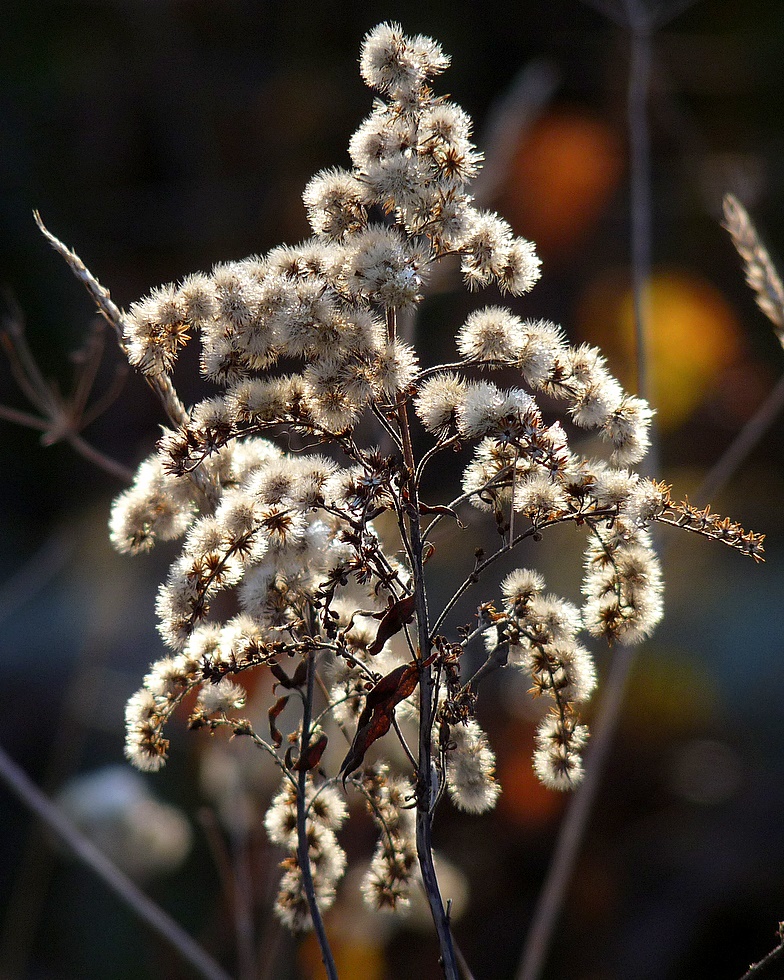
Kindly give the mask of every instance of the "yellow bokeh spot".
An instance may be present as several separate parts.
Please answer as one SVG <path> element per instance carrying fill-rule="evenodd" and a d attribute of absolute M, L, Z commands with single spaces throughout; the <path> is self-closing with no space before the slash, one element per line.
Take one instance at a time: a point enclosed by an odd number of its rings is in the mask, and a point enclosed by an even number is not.
<path fill-rule="evenodd" d="M 739 325 L 731 308 L 718 289 L 697 275 L 680 270 L 667 270 L 654 273 L 647 290 L 649 398 L 657 411 L 658 425 L 665 430 L 675 428 L 687 419 L 719 381 L 723 372 L 737 361 L 740 354 Z M 599 346 L 608 357 L 611 369 L 628 390 L 636 391 L 636 349 L 633 294 L 625 276 L 610 274 L 591 284 L 580 302 L 578 316 L 580 339 Z"/>
<path fill-rule="evenodd" d="M 385 962 L 383 946 L 369 942 L 341 940 L 333 937 L 331 946 L 338 975 L 344 980 L 383 980 L 385 973 Z M 321 958 L 321 953 L 314 934 L 309 932 L 300 946 L 298 958 L 300 969 L 307 980 L 321 980 L 327 976 Z"/>
<path fill-rule="evenodd" d="M 681 738 L 686 734 L 707 727 L 722 709 L 719 693 L 715 680 L 704 665 L 689 660 L 682 650 L 660 650 L 656 658 L 641 659 L 630 680 L 627 693 L 624 725 L 628 733 L 634 732 L 636 737 L 651 740 Z"/>

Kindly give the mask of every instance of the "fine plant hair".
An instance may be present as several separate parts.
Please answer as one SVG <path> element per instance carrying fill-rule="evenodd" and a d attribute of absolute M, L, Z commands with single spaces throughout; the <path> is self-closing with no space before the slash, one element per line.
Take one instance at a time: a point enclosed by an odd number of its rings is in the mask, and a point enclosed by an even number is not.
<path fill-rule="evenodd" d="M 743 262 L 747 282 L 753 291 L 758 305 L 773 325 L 779 341 L 784 345 L 784 286 L 778 273 L 745 208 L 733 195 L 729 194 L 725 196 L 723 209 L 726 227 Z"/>
<path fill-rule="evenodd" d="M 421 303 L 431 271 L 443 260 L 457 261 L 466 288 L 524 297 L 541 275 L 534 245 L 472 199 L 471 184 L 481 165 L 467 113 L 430 87 L 450 62 L 436 42 L 386 23 L 364 37 L 359 68 L 376 101 L 348 144 L 352 168 L 322 170 L 302 194 L 313 237 L 158 287 L 123 312 L 71 251 L 48 235 L 89 289 L 131 362 L 160 396 L 170 425 L 111 510 L 110 539 L 120 552 L 139 555 L 161 541 L 182 539 L 182 547 L 157 595 L 156 610 L 165 653 L 152 667 L 126 708 L 126 756 L 140 770 L 160 770 L 171 750 L 165 725 L 186 701 L 190 728 L 247 739 L 280 771 L 280 787 L 263 819 L 269 838 L 285 852 L 275 914 L 295 932 L 314 929 L 329 978 L 338 976 L 322 915 L 334 900 L 348 861 L 338 836 L 353 803 L 366 808 L 379 831 L 376 849 L 361 888 L 370 906 L 395 912 L 406 907 L 412 886 L 425 888 L 446 978 L 459 976 L 447 895 L 441 896 L 433 855 L 432 818 L 444 799 L 471 815 L 489 811 L 500 796 L 493 749 L 476 716 L 480 682 L 491 670 L 522 671 L 545 704 L 531 764 L 551 790 L 569 790 L 581 782 L 587 730 L 581 713 L 597 682 L 585 635 L 625 646 L 648 638 L 662 616 L 662 578 L 650 531 L 657 522 L 681 527 L 762 560 L 762 536 L 671 496 L 669 487 L 630 469 L 647 455 L 652 410 L 643 399 L 624 391 L 596 347 L 571 345 L 554 322 L 525 318 L 497 303 L 477 307 L 456 328 L 456 356 L 449 364 L 422 367 L 415 347 L 402 338 L 399 322 Z M 586 537 L 580 603 L 551 593 L 540 571 L 515 562 L 522 546 L 566 523 Z M 488 528 L 486 545 L 468 553 L 440 608 L 428 596 L 428 583 L 449 575 L 431 540 L 438 524 L 470 521 Z M 185 407 L 172 380 L 179 352 L 199 336 L 201 372 L 212 394 Z M 451 499 L 423 500 L 424 476 L 443 452 L 463 454 L 462 489 Z M 487 571 L 508 566 L 498 595 L 490 594 Z M 474 669 L 466 650 L 484 644 L 484 660 Z M 500 371 L 516 379 L 513 388 L 489 380 Z"/>

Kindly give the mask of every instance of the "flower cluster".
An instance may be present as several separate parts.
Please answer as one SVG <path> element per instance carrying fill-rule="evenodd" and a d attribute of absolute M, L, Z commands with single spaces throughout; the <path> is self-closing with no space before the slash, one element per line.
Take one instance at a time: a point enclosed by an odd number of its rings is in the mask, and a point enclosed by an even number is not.
<path fill-rule="evenodd" d="M 368 767 L 362 779 L 361 788 L 371 814 L 380 831 L 379 839 L 372 860 L 363 880 L 362 890 L 368 904 L 377 909 L 394 911 L 409 904 L 409 891 L 415 873 L 416 850 L 413 803 L 415 799 L 413 787 L 406 779 L 392 776 L 386 764 Z"/>
<path fill-rule="evenodd" d="M 202 340 L 202 368 L 205 378 L 227 386 L 227 395 L 201 406 L 170 451 L 177 462 L 214 450 L 239 427 L 277 421 L 298 422 L 337 433 L 350 427 L 370 401 L 392 397 L 412 383 L 417 359 L 410 347 L 390 335 L 382 315 L 418 303 L 431 263 L 449 253 L 460 254 L 465 281 L 474 287 L 494 282 L 515 296 L 529 290 L 540 274 L 532 244 L 514 236 L 509 225 L 494 214 L 475 208 L 467 187 L 481 159 L 470 140 L 471 121 L 459 106 L 434 96 L 426 83 L 449 63 L 434 41 L 404 37 L 398 27 L 385 25 L 367 37 L 361 59 L 363 78 L 384 96 L 350 141 L 353 170 L 329 169 L 314 176 L 303 195 L 314 237 L 297 247 L 278 247 L 267 255 L 216 266 L 210 275 L 191 275 L 180 284 L 161 287 L 129 309 L 124 331 L 130 362 L 149 375 L 170 374 L 182 346 L 197 332 Z M 285 357 L 306 360 L 302 374 L 277 379 L 257 378 Z M 393 217 L 395 222 L 371 220 L 373 213 Z"/>
<path fill-rule="evenodd" d="M 349 815 L 343 798 L 333 786 L 325 784 L 318 788 L 309 779 L 305 795 L 306 817 L 305 823 L 310 863 L 315 870 L 314 879 L 317 903 L 322 911 L 326 909 L 334 902 L 336 884 L 344 874 L 347 856 L 337 841 L 336 833 Z M 281 864 L 284 871 L 275 910 L 280 919 L 294 931 L 299 931 L 310 926 L 310 913 L 302 886 L 302 870 L 297 859 L 297 787 L 286 777 L 280 790 L 273 800 L 263 822 L 271 842 L 291 852 Z"/>
<path fill-rule="evenodd" d="M 288 850 L 277 910 L 288 926 L 306 928 L 331 903 L 346 860 L 335 835 L 347 812 L 335 781 L 364 799 L 381 833 L 362 891 L 373 906 L 390 909 L 405 904 L 417 854 L 426 862 L 433 809 L 444 791 L 465 812 L 482 813 L 499 798 L 493 751 L 475 715 L 477 681 L 489 665 L 517 667 L 552 705 L 537 730 L 534 769 L 547 786 L 565 790 L 580 781 L 586 732 L 578 713 L 595 686 L 594 666 L 580 631 L 620 643 L 636 643 L 648 636 L 662 615 L 662 581 L 648 528 L 657 521 L 683 526 L 759 558 L 762 538 L 706 512 L 673 503 L 667 487 L 629 471 L 648 450 L 651 409 L 621 388 L 597 348 L 569 345 L 559 327 L 491 304 L 471 313 L 456 332 L 457 362 L 422 370 L 415 350 L 397 334 L 397 314 L 420 303 L 431 266 L 446 256 L 458 256 L 465 286 L 523 296 L 540 276 L 534 248 L 497 215 L 477 207 L 469 190 L 480 163 L 467 113 L 429 87 L 449 61 L 435 42 L 384 23 L 365 38 L 360 61 L 362 77 L 379 96 L 350 142 L 351 167 L 317 173 L 303 193 L 313 237 L 158 288 L 121 318 L 129 360 L 174 401 L 172 375 L 181 347 L 199 336 L 202 374 L 220 392 L 170 414 L 172 424 L 111 513 L 111 537 L 120 552 L 141 553 L 159 540 L 184 539 L 156 605 L 161 635 L 171 653 L 154 665 L 127 709 L 127 755 L 139 768 L 158 769 L 167 755 L 164 725 L 188 693 L 201 687 L 190 725 L 247 736 L 274 758 L 285 780 L 264 821 L 271 840 Z M 519 543 L 567 521 L 586 531 L 582 606 L 547 592 L 541 575 L 527 568 L 512 569 L 501 584 L 501 601 L 480 606 L 488 662 L 472 674 L 463 656 L 471 633 L 449 618 L 492 562 L 508 560 Z M 493 516 L 499 536 L 493 554 L 480 553 L 440 612 L 430 607 L 424 581 L 431 529 L 466 502 Z M 428 506 L 419 499 L 425 467 L 445 449 L 470 449 L 458 498 Z M 246 720 L 233 716 L 246 697 L 231 677 L 262 667 Z M 414 456 L 411 427 L 416 415 L 432 444 L 419 461 Z M 384 735 L 397 754 L 395 764 L 364 759 Z M 339 771 L 326 748 L 335 734 L 351 745 Z M 386 449 L 359 444 L 371 418 L 381 428 Z M 286 736 L 278 727 L 298 703 L 303 712 Z M 483 373 L 503 370 L 516 386 L 502 388 Z M 266 712 L 270 734 L 262 734 L 254 717 Z M 431 895 L 435 872 L 422 875 Z M 288 452 L 273 441 L 285 432 Z"/>
<path fill-rule="evenodd" d="M 493 808 L 501 791 L 500 785 L 494 778 L 495 758 L 486 735 L 475 719 L 470 718 L 466 722 L 450 726 L 450 742 L 448 749 L 446 772 L 447 788 L 450 797 L 458 809 L 471 813 L 481 813 Z"/>

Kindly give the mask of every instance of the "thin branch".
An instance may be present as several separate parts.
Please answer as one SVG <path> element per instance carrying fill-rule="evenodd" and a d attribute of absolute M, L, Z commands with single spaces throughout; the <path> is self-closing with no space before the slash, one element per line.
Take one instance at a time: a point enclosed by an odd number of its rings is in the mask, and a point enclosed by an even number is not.
<path fill-rule="evenodd" d="M 81 429 L 85 428 L 101 416 L 118 397 L 127 379 L 129 365 L 125 363 L 120 363 L 115 370 L 115 375 L 105 391 L 96 397 L 95 401 L 90 405 L 86 406 L 80 417 Z"/>
<path fill-rule="evenodd" d="M 109 292 L 93 275 L 74 251 L 69 248 L 45 227 L 38 211 L 34 211 L 34 218 L 40 230 L 50 244 L 64 259 L 74 274 L 89 292 L 100 312 L 115 332 L 121 350 L 127 353 L 124 337 L 124 318 L 122 312 L 113 301 Z M 188 422 L 188 414 L 167 375 L 162 374 L 154 376 L 145 375 L 145 379 L 161 401 L 172 424 L 178 426 Z"/>
<path fill-rule="evenodd" d="M 232 913 L 234 923 L 239 975 L 240 980 L 254 980 L 257 976 L 255 938 L 253 932 L 251 910 L 252 904 L 247 872 L 247 859 L 235 852 L 235 863 L 233 864 L 221 827 L 213 809 L 203 806 L 197 813 L 197 819 L 203 829 L 208 848 L 218 875 L 226 902 Z"/>
<path fill-rule="evenodd" d="M 48 422 L 40 418 L 29 413 L 12 408 L 12 407 L 0 405 L 0 419 L 1 419 L 43 432 L 47 432 L 50 427 Z"/>
<path fill-rule="evenodd" d="M 428 450 L 423 455 L 417 467 L 415 478 L 418 486 L 421 486 L 422 479 L 424 471 L 429 462 L 439 453 L 444 449 L 459 445 L 461 438 L 458 434 L 449 438 L 444 439 L 440 439 Z"/>
<path fill-rule="evenodd" d="M 235 891 L 234 875 L 229 852 L 219 821 L 213 809 L 207 806 L 202 806 L 196 813 L 196 819 L 203 831 L 208 850 L 219 879 L 222 891 L 227 904 L 232 907 L 235 900 L 234 889 Z"/>
<path fill-rule="evenodd" d="M 162 909 L 153 902 L 90 841 L 74 825 L 35 785 L 0 746 L 0 779 L 14 795 L 52 830 L 87 867 L 91 869 L 137 916 L 173 947 L 198 975 L 206 980 L 230 980 L 229 976 L 209 954 L 200 946 Z"/>
<path fill-rule="evenodd" d="M 61 431 L 55 439 L 51 422 L 7 406 L 0 405 L 0 418 L 44 433 L 42 439 L 47 446 L 61 440 L 66 442 L 80 455 L 101 469 L 116 477 L 124 483 L 130 483 L 134 477 L 134 471 L 108 456 L 90 444 L 78 433 L 71 430 Z"/>
<path fill-rule="evenodd" d="M 485 163 L 473 185 L 473 196 L 480 205 L 487 206 L 491 204 L 498 192 L 509 178 L 513 169 L 515 152 L 522 138 L 552 100 L 560 81 L 555 62 L 544 58 L 536 58 L 527 62 L 516 74 L 509 85 L 490 106 L 482 140 L 484 148 Z"/>
<path fill-rule="evenodd" d="M 91 421 L 98 417 L 120 391 L 116 383 L 91 407 L 89 418 L 85 415 L 89 398 L 96 376 L 103 347 L 100 338 L 95 333 L 86 350 L 76 355 L 80 365 L 76 373 L 74 391 L 70 397 L 62 396 L 56 387 L 44 378 L 27 342 L 22 314 L 12 296 L 6 295 L 6 302 L 11 308 L 11 312 L 2 316 L 3 327 L 0 337 L 16 383 L 26 397 L 38 410 L 43 418 L 6 406 L 0 406 L 0 418 L 42 432 L 42 443 L 48 446 L 64 440 L 79 454 L 95 465 L 126 483 L 131 483 L 133 472 L 91 445 L 78 433 Z"/>
<path fill-rule="evenodd" d="M 19 328 L 15 330 L 6 329 L 0 336 L 15 382 L 27 399 L 48 419 L 51 427 L 51 420 L 59 414 L 60 406 L 50 387 L 40 374 L 37 365 L 33 359 L 25 340 L 23 331 Z"/>
<path fill-rule="evenodd" d="M 23 315 L 20 307 L 9 290 L 4 290 L 4 299 L 11 312 L 2 316 L 3 329 L 0 337 L 11 367 L 12 373 L 18 385 L 27 398 L 44 415 L 50 418 L 57 413 L 59 402 L 51 386 L 42 375 L 26 341 Z"/>
<path fill-rule="evenodd" d="M 626 0 L 627 16 L 632 30 L 627 105 L 630 148 L 632 277 L 636 342 L 637 392 L 643 399 L 649 396 L 648 368 L 650 340 L 647 304 L 650 286 L 652 226 L 650 140 L 647 112 L 650 83 L 651 61 L 651 35 L 641 11 L 642 4 L 636 0 Z"/>
<path fill-rule="evenodd" d="M 776 947 L 761 960 L 751 966 L 748 971 L 744 974 L 741 980 L 776 980 L 781 977 L 781 964 L 784 963 L 784 937 L 777 947 Z M 782 927 L 780 923 L 779 932 L 781 936 Z M 771 968 L 775 968 L 775 972 L 768 972 Z"/>
<path fill-rule="evenodd" d="M 394 445 L 401 454 L 403 453 L 403 446 L 399 435 L 381 410 L 375 403 L 371 403 L 371 410 L 374 415 Z"/>
<path fill-rule="evenodd" d="M 417 761 L 408 745 L 397 719 L 393 712 L 392 717 L 392 724 L 397 735 L 399 741 L 415 772 L 417 768 Z"/>
<path fill-rule="evenodd" d="M 477 565 L 472 572 L 464 581 L 446 604 L 431 630 L 431 640 L 438 633 L 447 616 L 461 598 L 470 587 L 477 583 L 481 574 L 485 569 L 510 552 L 524 540 L 549 527 L 571 521 L 584 521 L 589 518 L 598 520 L 614 517 L 617 511 L 613 508 L 593 511 L 588 514 L 582 513 L 564 514 L 549 520 L 531 526 L 503 545 L 492 555 Z"/>
<path fill-rule="evenodd" d="M 464 980 L 476 980 L 465 957 L 457 943 L 455 943 L 455 953 L 457 960 L 463 979 Z"/>
<path fill-rule="evenodd" d="M 72 354 L 70 360 L 78 366 L 75 389 L 70 398 L 70 405 L 75 419 L 83 420 L 89 398 L 98 373 L 105 345 L 104 341 L 103 324 L 98 322 L 90 335 L 84 348 Z"/>
<path fill-rule="evenodd" d="M 463 685 L 460 692 L 461 695 L 469 689 L 475 690 L 478 685 L 479 681 L 491 673 L 507 665 L 509 653 L 509 643 L 506 641 L 496 645 L 484 661 Z"/>
<path fill-rule="evenodd" d="M 340 699 L 331 700 L 330 692 L 321 675 L 316 670 L 315 679 L 324 698 L 326 703 L 325 708 L 314 718 L 314 726 L 320 725 L 323 719 L 339 704 L 345 703 L 351 700 L 357 699 L 362 695 L 358 692 L 350 692 Z M 349 745 L 351 744 L 353 737 L 342 720 L 335 718 L 335 722 Z"/>
<path fill-rule="evenodd" d="M 423 544 L 415 463 L 405 396 L 398 392 L 397 400 L 398 426 L 404 450 L 404 462 L 406 467 L 409 510 L 408 517 L 408 533 L 411 545 L 412 567 L 421 670 L 419 680 L 419 752 L 417 770 L 416 848 L 422 879 L 436 931 L 441 954 L 441 964 L 446 980 L 458 980 L 458 970 L 448 917 L 444 908 L 433 859 L 431 798 L 432 794 L 432 733 L 431 724 L 433 689 L 432 669 L 429 663 L 429 654 L 432 641 L 429 629 L 429 615 L 424 573 Z M 387 334 L 390 342 L 394 341 L 396 333 L 396 318 L 393 310 L 387 312 Z"/>
<path fill-rule="evenodd" d="M 62 569 L 71 558 L 76 550 L 76 536 L 75 532 L 61 531 L 49 536 L 39 549 L 17 567 L 11 575 L 0 583 L 0 625 L 23 604 L 40 593 Z"/>
<path fill-rule="evenodd" d="M 253 894 L 252 877 L 249 862 L 249 843 L 247 830 L 242 824 L 233 826 L 230 835 L 233 863 L 234 897 L 233 909 L 238 958 L 239 980 L 256 980 L 257 974 L 256 949 L 256 940 L 253 917 Z"/>
<path fill-rule="evenodd" d="M 491 488 L 500 488 L 504 486 L 504 482 L 511 468 L 507 467 L 497 473 L 482 486 L 462 494 L 455 498 L 446 505 L 446 511 L 453 511 L 461 504 L 471 499 L 480 495 Z M 445 518 L 445 513 L 438 513 L 423 533 L 423 542 L 427 541 L 431 533 Z M 511 485 L 511 481 L 507 485 Z"/>
<path fill-rule="evenodd" d="M 304 764 L 299 773 L 297 795 L 297 859 L 316 937 L 321 951 L 322 960 L 329 980 L 338 980 L 338 974 L 320 910 L 318 906 L 309 854 L 306 813 L 307 769 Z M 312 710 L 315 680 L 315 653 L 312 649 L 307 652 L 307 690 L 303 703 L 302 736 L 300 746 L 300 760 L 304 763 L 310 742 L 312 727 Z"/>
<path fill-rule="evenodd" d="M 478 583 L 480 573 L 489 565 L 511 551 L 518 543 L 533 534 L 534 530 L 533 526 L 516 538 L 506 543 L 495 553 L 476 567 L 468 577 L 461 584 L 446 604 L 432 627 L 431 638 L 436 636 L 447 616 L 455 606 L 459 600 L 471 586 Z"/>
<path fill-rule="evenodd" d="M 657 29 L 665 26 L 699 1 L 697 0 L 669 0 L 669 2 L 664 4 L 661 11 L 651 17 L 651 26 Z"/>
<path fill-rule="evenodd" d="M 220 717 L 210 718 L 208 722 L 208 730 L 212 731 L 222 727 L 231 729 L 233 737 L 247 737 L 258 747 L 262 749 L 269 755 L 285 777 L 296 787 L 296 781 L 287 767 L 278 755 L 274 747 L 255 732 L 249 720 L 244 718 L 234 718 L 224 715 Z M 183 696 L 191 691 L 196 684 L 192 684 L 184 690 Z M 179 705 L 181 698 L 175 702 Z M 199 680 L 197 684 L 202 684 Z"/>
<path fill-rule="evenodd" d="M 618 646 L 613 659 L 595 723 L 591 749 L 586 759 L 585 776 L 572 798 L 559 830 L 555 852 L 536 906 L 533 920 L 523 951 L 517 980 L 538 980 L 544 965 L 582 841 L 615 733 L 627 682 L 636 654 L 633 647 Z M 627 98 L 627 116 L 629 132 L 631 181 L 631 245 L 638 393 L 645 398 L 648 392 L 649 322 L 647 302 L 651 272 L 652 226 L 650 139 L 647 113 L 651 70 L 652 26 L 643 0 L 623 0 L 631 46 Z M 651 448 L 647 465 L 655 467 L 655 447 Z"/>
<path fill-rule="evenodd" d="M 635 659 L 636 648 L 618 645 L 593 726 L 594 732 L 586 759 L 584 780 L 575 791 L 560 827 L 555 849 L 528 934 L 516 980 L 534 980 L 540 976 L 551 944 L 553 929 L 561 911 L 566 890 L 571 880 L 576 859 L 604 770 L 604 763 L 614 736 L 629 675 Z"/>
<path fill-rule="evenodd" d="M 730 445 L 704 478 L 695 497 L 695 503 L 699 506 L 716 496 L 730 480 L 784 409 L 784 377 L 783 375 L 763 403 L 735 437 Z"/>
<path fill-rule="evenodd" d="M 127 484 L 133 481 L 135 472 L 95 448 L 77 433 L 72 432 L 65 435 L 65 440 L 73 449 L 90 462 Z"/>
<path fill-rule="evenodd" d="M 582 0 L 583 4 L 595 10 L 607 19 L 621 27 L 626 24 L 623 14 L 616 4 L 611 3 L 610 0 Z"/>

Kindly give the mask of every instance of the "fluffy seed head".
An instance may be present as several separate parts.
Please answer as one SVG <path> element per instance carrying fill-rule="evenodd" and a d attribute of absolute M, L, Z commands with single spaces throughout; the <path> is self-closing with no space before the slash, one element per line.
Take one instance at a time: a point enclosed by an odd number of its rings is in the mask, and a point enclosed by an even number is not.
<path fill-rule="evenodd" d="M 466 386 L 465 381 L 453 372 L 445 372 L 436 375 L 426 381 L 421 387 L 415 399 L 415 407 L 416 413 L 427 430 L 436 435 L 445 434 L 455 427 L 458 408 L 462 402 Z"/>
<path fill-rule="evenodd" d="M 471 313 L 457 334 L 457 347 L 463 357 L 470 359 L 484 360 L 515 361 L 520 355 L 524 338 L 522 322 L 508 310 L 500 307 L 488 307 Z"/>
<path fill-rule="evenodd" d="M 501 788 L 494 778 L 495 758 L 485 734 L 473 718 L 466 723 L 453 726 L 450 730 L 450 738 L 454 748 L 449 750 L 447 766 L 447 789 L 453 802 L 459 809 L 472 813 L 481 813 L 493 808 L 500 794 Z"/>

